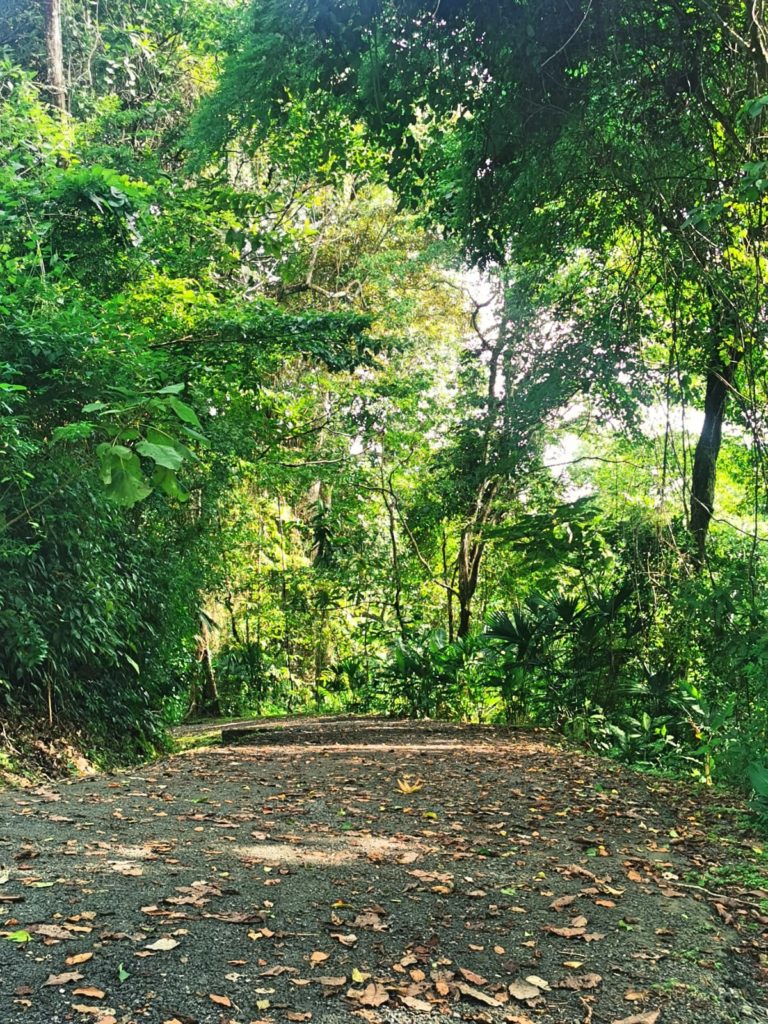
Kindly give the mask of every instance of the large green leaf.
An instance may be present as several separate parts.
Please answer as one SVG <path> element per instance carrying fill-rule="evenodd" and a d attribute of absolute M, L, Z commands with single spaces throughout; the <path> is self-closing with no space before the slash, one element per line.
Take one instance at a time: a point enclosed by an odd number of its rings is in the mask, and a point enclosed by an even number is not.
<path fill-rule="evenodd" d="M 143 440 L 136 445 L 136 449 L 139 454 L 151 459 L 159 466 L 164 467 L 170 470 L 176 470 L 183 464 L 183 456 L 176 450 L 172 447 L 166 444 L 158 444 L 147 440 Z"/>
<path fill-rule="evenodd" d="M 106 485 L 105 494 L 108 500 L 125 507 L 131 507 L 152 493 L 152 488 L 143 476 L 138 456 L 129 449 L 121 445 L 112 445 L 104 444 L 99 446 L 100 468 L 101 480 Z"/>
<path fill-rule="evenodd" d="M 171 394 L 168 399 L 169 404 L 179 418 L 184 422 L 201 429 L 201 425 L 196 413 L 191 407 Z"/>
<path fill-rule="evenodd" d="M 188 492 L 178 480 L 175 473 L 171 470 L 161 465 L 158 465 L 152 477 L 152 483 L 156 489 L 171 497 L 183 502 L 188 500 L 189 495 Z"/>

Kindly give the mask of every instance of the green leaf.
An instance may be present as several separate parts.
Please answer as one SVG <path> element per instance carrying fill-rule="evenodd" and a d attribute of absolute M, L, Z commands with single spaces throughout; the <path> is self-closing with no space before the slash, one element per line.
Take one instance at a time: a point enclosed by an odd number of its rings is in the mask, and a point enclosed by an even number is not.
<path fill-rule="evenodd" d="M 84 406 L 82 412 L 87 413 L 94 412 L 103 410 L 107 408 L 107 404 L 102 401 L 95 401 L 97 402 L 90 403 Z"/>
<path fill-rule="evenodd" d="M 746 107 L 746 111 L 751 118 L 756 118 L 760 116 L 765 108 L 768 107 L 768 95 L 764 95 L 748 103 Z"/>
<path fill-rule="evenodd" d="M 201 429 L 201 425 L 196 413 L 190 406 L 171 395 L 168 400 L 168 404 L 182 421 Z"/>
<path fill-rule="evenodd" d="M 123 983 L 131 977 L 130 973 L 125 970 L 124 965 L 120 962 L 118 969 L 118 977 L 120 982 Z"/>
<path fill-rule="evenodd" d="M 176 395 L 184 391 L 186 385 L 183 383 L 174 384 L 168 385 L 158 390 L 156 393 L 161 395 L 168 394 Z"/>
<path fill-rule="evenodd" d="M 105 493 L 108 500 L 124 507 L 131 507 L 152 493 L 152 488 L 146 481 L 142 473 L 138 456 L 125 446 L 104 444 L 98 447 L 100 462 L 100 476 L 106 487 Z"/>
<path fill-rule="evenodd" d="M 201 443 L 207 445 L 209 444 L 208 438 L 203 434 L 189 427 L 182 425 L 181 430 L 187 435 Z"/>
<path fill-rule="evenodd" d="M 167 468 L 158 465 L 152 477 L 152 483 L 154 487 L 170 497 L 182 502 L 188 501 L 189 496 L 188 491 L 181 485 L 173 471 Z"/>
<path fill-rule="evenodd" d="M 26 943 L 32 941 L 32 936 L 28 931 L 22 930 L 18 930 L 13 932 L 8 933 L 3 936 L 4 940 L 20 943 Z"/>
<path fill-rule="evenodd" d="M 176 470 L 183 464 L 183 456 L 172 447 L 168 445 L 162 445 L 145 440 L 140 442 L 136 446 L 136 450 L 142 455 L 153 460 L 158 465 L 171 470 Z"/>

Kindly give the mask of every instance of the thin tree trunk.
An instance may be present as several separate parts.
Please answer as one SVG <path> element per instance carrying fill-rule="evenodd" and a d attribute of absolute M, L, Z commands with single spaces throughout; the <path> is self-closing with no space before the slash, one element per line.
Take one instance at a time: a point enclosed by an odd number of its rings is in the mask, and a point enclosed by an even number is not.
<path fill-rule="evenodd" d="M 689 528 L 696 545 L 697 556 L 700 561 L 704 556 L 708 532 L 714 509 L 717 463 L 722 441 L 722 432 L 729 391 L 736 365 L 732 359 L 728 365 L 716 364 L 708 370 L 704 407 L 704 421 L 695 452 L 692 473 Z"/>
<path fill-rule="evenodd" d="M 204 713 L 218 718 L 221 713 L 218 691 L 213 667 L 212 654 L 210 644 L 210 632 L 208 623 L 201 617 L 200 648 L 200 659 L 203 670 L 202 707 Z"/>
<path fill-rule="evenodd" d="M 447 535 L 443 527 L 441 549 L 443 576 L 443 580 L 445 587 L 447 610 L 448 638 L 450 644 L 454 643 L 454 628 L 453 593 L 450 587 L 451 582 L 449 576 L 447 554 Z"/>
<path fill-rule="evenodd" d="M 62 111 L 66 111 L 67 103 L 67 91 L 65 81 L 62 36 L 62 17 L 61 0 L 46 0 L 45 7 L 45 31 L 47 58 L 47 82 L 51 103 Z"/>
<path fill-rule="evenodd" d="M 469 634 L 471 619 L 471 606 L 478 582 L 480 565 L 485 544 L 475 539 L 471 529 L 467 529 L 462 533 L 458 562 L 458 574 L 459 620 L 457 634 L 457 638 L 464 638 Z"/>

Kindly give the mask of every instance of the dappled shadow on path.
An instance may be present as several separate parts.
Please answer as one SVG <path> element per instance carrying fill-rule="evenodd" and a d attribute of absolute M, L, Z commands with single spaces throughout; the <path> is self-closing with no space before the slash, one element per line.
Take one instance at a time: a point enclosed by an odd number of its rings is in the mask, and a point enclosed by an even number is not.
<path fill-rule="evenodd" d="M 759 893 L 737 892 L 714 899 L 688 883 L 721 853 L 709 843 L 700 794 L 569 750 L 540 733 L 434 723 L 348 719 L 260 721 L 241 744 L 186 753 L 123 775 L 105 776 L 32 792 L 0 794 L 0 979 L 0 1001 L 11 1024 L 58 1024 L 77 1019 L 142 1024 L 310 1020 L 327 1024 L 358 1019 L 394 1024 L 434 1015 L 488 1022 L 611 1024 L 631 1016 L 661 1024 L 728 1024 L 740 1016 L 768 1021 L 765 993 L 756 974 L 764 940 Z"/>

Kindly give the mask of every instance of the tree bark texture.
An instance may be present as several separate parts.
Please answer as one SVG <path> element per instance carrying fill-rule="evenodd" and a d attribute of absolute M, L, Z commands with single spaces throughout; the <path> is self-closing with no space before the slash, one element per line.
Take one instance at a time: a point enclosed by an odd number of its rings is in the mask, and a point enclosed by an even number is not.
<path fill-rule="evenodd" d="M 67 105 L 67 92 L 64 71 L 64 62 L 62 36 L 62 0 L 46 0 L 45 7 L 45 32 L 47 59 L 47 84 L 51 102 L 56 107 L 62 111 L 66 111 Z"/>

